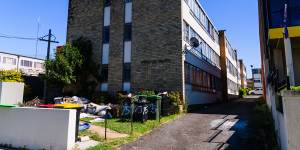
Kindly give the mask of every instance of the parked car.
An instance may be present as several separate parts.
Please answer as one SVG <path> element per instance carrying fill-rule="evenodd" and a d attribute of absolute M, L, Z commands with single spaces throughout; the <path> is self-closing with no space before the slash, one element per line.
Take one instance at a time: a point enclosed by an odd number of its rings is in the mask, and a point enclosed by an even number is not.
<path fill-rule="evenodd" d="M 263 93 L 263 89 L 261 88 L 257 88 L 257 89 L 249 91 L 249 95 L 262 95 Z"/>

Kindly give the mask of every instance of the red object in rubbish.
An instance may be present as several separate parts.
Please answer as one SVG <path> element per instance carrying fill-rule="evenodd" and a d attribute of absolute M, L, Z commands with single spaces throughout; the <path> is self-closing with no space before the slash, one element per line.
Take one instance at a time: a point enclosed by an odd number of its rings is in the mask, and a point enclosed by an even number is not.
<path fill-rule="evenodd" d="M 38 105 L 38 107 L 43 108 L 55 108 L 55 105 L 53 104 L 40 104 L 42 105 Z"/>

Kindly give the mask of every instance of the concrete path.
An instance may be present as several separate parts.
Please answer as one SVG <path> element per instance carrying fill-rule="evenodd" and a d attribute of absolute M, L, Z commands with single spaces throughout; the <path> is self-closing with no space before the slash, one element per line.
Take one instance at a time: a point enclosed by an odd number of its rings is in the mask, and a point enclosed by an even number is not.
<path fill-rule="evenodd" d="M 254 149 L 251 140 L 251 133 L 247 127 L 248 120 L 251 116 L 254 105 L 254 99 L 245 99 L 225 104 L 217 104 L 203 107 L 200 111 L 190 113 L 170 123 L 164 125 L 160 128 L 156 129 L 149 134 L 142 137 L 134 142 L 121 146 L 121 150 L 207 150 L 230 149 L 239 149 L 248 150 Z"/>

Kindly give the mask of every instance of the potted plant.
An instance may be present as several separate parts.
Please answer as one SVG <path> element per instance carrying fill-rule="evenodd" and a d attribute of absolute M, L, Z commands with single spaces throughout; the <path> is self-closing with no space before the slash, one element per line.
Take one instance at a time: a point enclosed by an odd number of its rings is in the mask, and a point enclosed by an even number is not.
<path fill-rule="evenodd" d="M 18 71 L 14 70 L 4 70 L 0 71 L 0 104 L 18 104 L 23 103 L 24 85 L 22 75 L 22 73 Z"/>

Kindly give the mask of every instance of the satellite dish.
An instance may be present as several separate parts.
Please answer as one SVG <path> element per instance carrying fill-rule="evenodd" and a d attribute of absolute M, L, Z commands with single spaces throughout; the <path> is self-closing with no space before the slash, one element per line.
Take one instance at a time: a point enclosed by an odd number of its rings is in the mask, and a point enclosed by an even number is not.
<path fill-rule="evenodd" d="M 192 37 L 190 40 L 190 43 L 193 48 L 195 48 L 199 47 L 200 43 L 198 39 L 196 37 Z"/>

